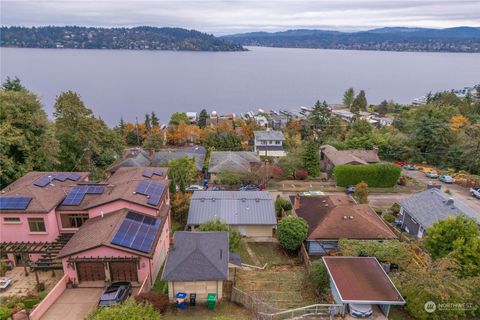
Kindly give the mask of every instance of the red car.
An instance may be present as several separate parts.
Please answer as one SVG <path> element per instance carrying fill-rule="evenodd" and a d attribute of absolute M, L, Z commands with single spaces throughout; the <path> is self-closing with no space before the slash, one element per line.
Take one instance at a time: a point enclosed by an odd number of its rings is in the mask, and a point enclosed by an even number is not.
<path fill-rule="evenodd" d="M 396 162 L 392 163 L 401 167 L 405 166 L 407 163 L 400 161 L 398 161 Z"/>

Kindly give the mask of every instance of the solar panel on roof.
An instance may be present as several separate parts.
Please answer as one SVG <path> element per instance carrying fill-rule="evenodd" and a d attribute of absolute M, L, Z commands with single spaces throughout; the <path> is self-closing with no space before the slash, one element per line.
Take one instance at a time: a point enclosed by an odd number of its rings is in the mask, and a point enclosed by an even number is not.
<path fill-rule="evenodd" d="M 142 176 L 149 178 L 151 178 L 153 174 L 153 172 L 149 170 L 145 170 L 144 172 L 143 170 Z"/>
<path fill-rule="evenodd" d="M 102 194 L 104 191 L 104 186 L 74 186 L 70 191 L 67 196 L 62 203 L 64 205 L 80 205 L 82 201 L 86 194 Z"/>
<path fill-rule="evenodd" d="M 34 184 L 35 186 L 44 187 L 50 183 L 53 178 L 54 177 L 46 175 L 42 177 L 34 182 Z"/>
<path fill-rule="evenodd" d="M 25 210 L 28 206 L 30 202 L 33 199 L 30 197 L 3 197 L 1 198 L 0 199 L 0 210 L 15 210 L 13 209 L 20 210 Z"/>
<path fill-rule="evenodd" d="M 67 179 L 67 175 L 62 173 L 58 174 L 54 174 L 53 176 L 53 179 L 63 182 L 64 181 Z"/>
<path fill-rule="evenodd" d="M 76 173 L 70 173 L 67 178 L 68 179 L 73 181 L 77 181 L 81 176 L 80 174 Z"/>
<path fill-rule="evenodd" d="M 148 199 L 147 203 L 154 206 L 158 205 L 161 199 L 165 186 L 164 184 L 155 181 L 151 181 L 143 180 L 138 185 L 135 191 L 136 193 L 144 195 L 148 197 Z"/>
<path fill-rule="evenodd" d="M 121 225 L 111 242 L 113 244 L 143 252 L 150 253 L 161 223 L 161 219 L 143 215 L 132 212 L 128 212 Z"/>
<path fill-rule="evenodd" d="M 163 174 L 163 170 L 161 169 L 154 169 L 153 172 L 153 174 L 160 176 L 164 175 Z"/>

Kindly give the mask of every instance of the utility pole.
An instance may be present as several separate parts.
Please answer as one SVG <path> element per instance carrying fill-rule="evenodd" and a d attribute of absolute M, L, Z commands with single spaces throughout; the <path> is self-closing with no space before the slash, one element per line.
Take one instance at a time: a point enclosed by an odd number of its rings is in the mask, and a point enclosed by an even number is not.
<path fill-rule="evenodd" d="M 140 144 L 139 134 L 138 123 L 138 117 L 136 117 L 136 130 L 137 146 L 141 145 Z"/>

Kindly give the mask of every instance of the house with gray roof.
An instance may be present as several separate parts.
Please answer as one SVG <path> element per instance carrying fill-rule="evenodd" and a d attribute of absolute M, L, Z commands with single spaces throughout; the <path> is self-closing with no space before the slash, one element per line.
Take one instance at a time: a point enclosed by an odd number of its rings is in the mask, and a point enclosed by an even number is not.
<path fill-rule="evenodd" d="M 283 147 L 283 142 L 285 141 L 285 137 L 281 131 L 271 130 L 265 131 L 254 131 L 254 152 L 261 156 L 282 157 L 286 155 L 286 153 Z"/>
<path fill-rule="evenodd" d="M 268 191 L 195 191 L 191 199 L 188 216 L 187 225 L 192 229 L 210 220 L 219 220 L 230 226 L 244 236 L 251 237 L 272 237 L 275 228 L 277 223 L 273 200 Z"/>
<path fill-rule="evenodd" d="M 251 172 L 255 172 L 261 165 L 261 160 L 259 156 L 253 152 L 241 151 L 213 151 L 210 156 L 210 160 L 208 170 L 209 175 L 210 173 L 211 180 L 215 180 L 217 175 L 222 172 L 228 171 L 235 172 L 241 174 L 246 174 Z"/>
<path fill-rule="evenodd" d="M 229 263 L 230 259 L 229 246 L 229 236 L 227 232 L 194 232 L 178 231 L 174 233 L 173 244 L 170 248 L 165 264 L 162 276 L 162 281 L 168 281 L 168 289 L 170 300 L 173 302 L 177 293 L 182 292 L 187 293 L 188 297 L 191 293 L 195 293 L 197 301 L 206 301 L 208 293 L 217 293 L 217 299 L 221 299 L 223 295 L 223 282 L 229 279 Z"/>
<path fill-rule="evenodd" d="M 186 157 L 194 159 L 197 171 L 200 172 L 203 170 L 203 166 L 206 154 L 206 149 L 202 146 L 192 146 L 183 148 L 167 150 L 163 150 L 155 152 L 154 151 L 148 152 L 144 149 L 138 148 L 133 149 L 127 154 L 125 158 L 107 169 L 110 173 L 113 173 L 121 167 L 168 167 L 168 161 Z"/>
<path fill-rule="evenodd" d="M 406 231 L 413 236 L 420 239 L 425 235 L 426 230 L 436 222 L 445 219 L 449 216 L 455 217 L 463 214 L 474 219 L 480 224 L 480 213 L 476 212 L 459 200 L 454 198 L 435 188 L 414 194 L 406 199 L 400 201 L 401 209 L 399 215 L 402 229 Z"/>

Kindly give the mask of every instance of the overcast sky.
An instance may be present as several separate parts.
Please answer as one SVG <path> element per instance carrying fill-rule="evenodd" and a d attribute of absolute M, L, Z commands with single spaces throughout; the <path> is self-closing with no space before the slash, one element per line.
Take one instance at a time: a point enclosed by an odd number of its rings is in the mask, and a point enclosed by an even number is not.
<path fill-rule="evenodd" d="M 388 26 L 424 27 L 442 28 L 460 26 L 473 26 L 480 27 L 480 0 L 398 0 L 394 1 L 382 0 L 284 0 L 272 1 L 264 0 L 185 1 L 99 0 L 1 0 L 1 24 L 30 26 L 49 25 L 71 25 L 104 26 L 110 27 L 147 25 L 154 26 L 169 26 L 190 28 L 219 35 L 233 33 L 251 31 L 277 31 L 298 28 L 316 28 L 344 30 L 349 31 Z"/>

